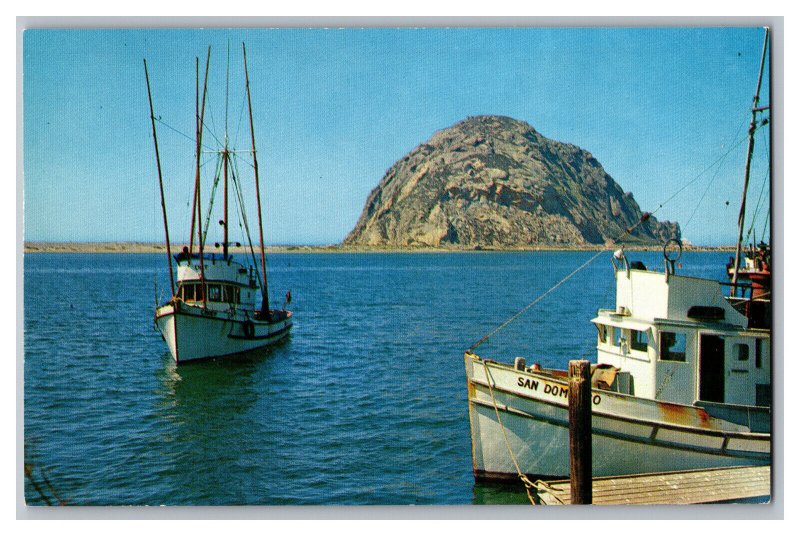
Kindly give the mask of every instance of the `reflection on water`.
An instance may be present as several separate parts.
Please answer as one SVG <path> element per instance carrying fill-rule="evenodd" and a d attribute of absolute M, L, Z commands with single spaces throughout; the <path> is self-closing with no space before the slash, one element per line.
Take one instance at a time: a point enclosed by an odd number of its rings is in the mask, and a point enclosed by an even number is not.
<path fill-rule="evenodd" d="M 248 479 L 246 490 L 230 481 L 233 474 L 241 474 L 245 468 L 244 478 L 251 477 L 258 471 L 256 462 L 248 469 L 244 461 L 260 451 L 264 415 L 254 409 L 263 389 L 262 378 L 271 375 L 271 361 L 286 343 L 277 347 L 264 349 L 229 358 L 177 365 L 169 354 L 165 355 L 163 368 L 159 372 L 160 386 L 157 414 L 163 426 L 161 438 L 166 456 L 162 473 L 170 479 L 171 492 L 163 504 L 206 504 L 218 501 L 219 488 L 227 483 L 231 492 L 226 503 L 231 504 L 252 504 L 259 491 L 258 482 Z"/>

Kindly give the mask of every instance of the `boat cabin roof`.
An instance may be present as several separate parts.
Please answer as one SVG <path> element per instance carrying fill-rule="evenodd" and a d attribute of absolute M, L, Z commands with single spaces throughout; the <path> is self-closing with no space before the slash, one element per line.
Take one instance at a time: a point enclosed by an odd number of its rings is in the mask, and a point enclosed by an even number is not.
<path fill-rule="evenodd" d="M 616 272 L 616 307 L 614 311 L 600 310 L 596 320 L 614 323 L 623 323 L 638 322 L 649 325 L 659 322 L 679 322 L 693 325 L 708 324 L 719 328 L 738 329 L 747 329 L 747 318 L 736 310 L 723 296 L 719 282 L 711 280 L 637 269 L 621 269 Z"/>

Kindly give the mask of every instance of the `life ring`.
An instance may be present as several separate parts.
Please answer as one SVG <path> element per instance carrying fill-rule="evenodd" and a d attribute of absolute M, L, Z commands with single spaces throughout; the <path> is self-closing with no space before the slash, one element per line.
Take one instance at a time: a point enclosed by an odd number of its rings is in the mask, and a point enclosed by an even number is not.
<path fill-rule="evenodd" d="M 254 325 L 252 321 L 248 320 L 246 320 L 242 325 L 244 336 L 247 338 L 253 338 L 254 336 Z"/>

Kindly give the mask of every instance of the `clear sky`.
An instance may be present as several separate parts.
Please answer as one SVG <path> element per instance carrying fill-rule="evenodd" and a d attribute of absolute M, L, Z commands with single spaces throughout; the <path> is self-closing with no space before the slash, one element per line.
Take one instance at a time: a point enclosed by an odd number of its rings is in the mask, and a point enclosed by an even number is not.
<path fill-rule="evenodd" d="M 392 164 L 436 132 L 472 115 L 499 114 L 526 121 L 548 138 L 575 144 L 592 153 L 624 190 L 632 192 L 643 211 L 653 211 L 687 184 L 685 189 L 655 213 L 660 220 L 679 221 L 685 237 L 697 244 L 734 244 L 744 169 L 747 131 L 763 41 L 762 28 L 680 28 L 352 29 L 198 30 L 26 30 L 23 43 L 25 239 L 33 241 L 163 241 L 157 177 L 142 58 L 147 58 L 156 116 L 172 241 L 187 240 L 193 179 L 195 58 L 201 57 L 201 74 L 208 45 L 212 47 L 205 138 L 209 147 L 224 132 L 226 52 L 230 42 L 229 135 L 234 148 L 249 150 L 241 54 L 242 40 L 247 46 L 267 241 L 271 244 L 328 244 L 340 242 L 357 221 L 367 196 Z M 767 178 L 768 129 L 758 131 L 748 206 L 753 209 L 762 198 L 754 233 L 762 238 L 769 190 Z M 770 103 L 767 69 L 761 104 Z M 250 183 L 252 170 L 240 162 L 241 177 Z M 204 166 L 205 178 L 211 181 L 213 162 Z M 251 225 L 257 216 L 249 207 Z"/>

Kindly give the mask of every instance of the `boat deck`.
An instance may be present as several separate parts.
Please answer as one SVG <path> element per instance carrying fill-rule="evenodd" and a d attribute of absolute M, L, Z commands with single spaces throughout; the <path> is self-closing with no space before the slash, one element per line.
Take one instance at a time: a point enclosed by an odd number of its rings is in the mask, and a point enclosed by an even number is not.
<path fill-rule="evenodd" d="M 644 474 L 613 477 L 598 477 L 593 479 L 592 492 L 592 504 L 617 505 L 675 504 L 696 504 L 753 500 L 760 502 L 768 502 L 771 493 L 770 474 L 770 466 L 755 466 Z M 570 504 L 570 480 L 565 480 L 539 483 L 538 496 L 543 504 Z"/>

